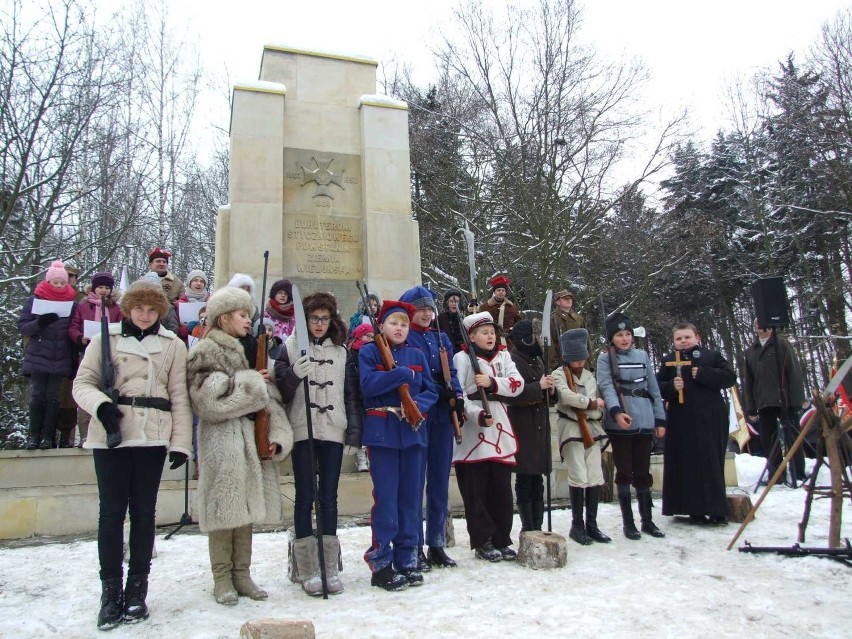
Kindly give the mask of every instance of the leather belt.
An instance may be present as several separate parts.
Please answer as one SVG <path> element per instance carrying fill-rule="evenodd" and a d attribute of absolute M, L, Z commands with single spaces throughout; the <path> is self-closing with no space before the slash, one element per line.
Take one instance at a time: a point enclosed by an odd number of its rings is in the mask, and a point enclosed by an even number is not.
<path fill-rule="evenodd" d="M 366 414 L 370 416 L 374 416 L 387 417 L 387 413 L 392 413 L 397 417 L 399 421 L 405 421 L 404 415 L 401 407 L 385 406 L 387 407 L 375 407 L 366 410 Z"/>
<path fill-rule="evenodd" d="M 632 389 L 628 390 L 624 389 L 623 392 L 624 396 L 640 397 L 648 399 L 653 399 L 650 393 L 645 389 Z"/>
<path fill-rule="evenodd" d="M 121 405 L 127 405 L 132 407 L 151 408 L 167 412 L 171 411 L 172 406 L 170 401 L 163 398 L 155 397 L 134 397 L 119 396 L 117 403 Z"/>

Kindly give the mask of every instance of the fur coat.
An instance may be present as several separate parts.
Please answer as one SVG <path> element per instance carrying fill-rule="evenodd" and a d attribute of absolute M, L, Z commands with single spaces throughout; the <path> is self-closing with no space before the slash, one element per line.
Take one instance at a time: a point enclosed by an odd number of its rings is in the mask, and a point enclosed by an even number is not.
<path fill-rule="evenodd" d="M 211 329 L 188 354 L 187 377 L 193 409 L 199 418 L 198 433 L 199 477 L 197 503 L 200 530 L 205 531 L 231 529 L 254 523 L 279 524 L 283 518 L 283 507 L 279 481 L 279 462 L 291 452 L 293 441 L 293 432 L 274 384 L 265 382 L 259 373 L 249 368 L 243 347 L 237 339 L 218 329 Z M 255 444 L 253 413 L 264 408 L 270 412 L 269 440 L 281 446 L 273 460 L 261 462 Z"/>

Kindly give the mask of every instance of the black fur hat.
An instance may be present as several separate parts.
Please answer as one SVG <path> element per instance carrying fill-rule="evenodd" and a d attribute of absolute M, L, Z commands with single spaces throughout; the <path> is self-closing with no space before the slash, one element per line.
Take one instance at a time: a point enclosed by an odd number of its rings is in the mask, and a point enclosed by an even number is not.
<path fill-rule="evenodd" d="M 450 288 L 444 293 L 443 298 L 443 306 L 444 310 L 448 310 L 448 302 L 450 297 L 455 296 L 459 298 L 460 305 L 463 298 L 463 295 L 461 291 L 454 288 Z"/>
<path fill-rule="evenodd" d="M 563 362 L 567 363 L 575 361 L 586 360 L 589 358 L 588 345 L 588 330 L 580 328 L 568 330 L 561 334 L 560 339 L 560 347 Z"/>
<path fill-rule="evenodd" d="M 614 312 L 606 318 L 605 322 L 607 341 L 610 342 L 615 333 L 624 330 L 628 330 L 633 334 L 633 327 L 632 320 L 626 314 L 619 312 Z"/>

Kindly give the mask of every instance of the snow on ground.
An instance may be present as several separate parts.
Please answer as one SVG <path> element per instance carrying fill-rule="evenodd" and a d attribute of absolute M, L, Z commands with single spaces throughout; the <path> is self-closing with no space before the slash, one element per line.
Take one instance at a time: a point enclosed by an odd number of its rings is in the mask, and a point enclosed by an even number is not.
<path fill-rule="evenodd" d="M 568 566 L 561 570 L 536 572 L 508 562 L 493 564 L 473 559 L 463 520 L 455 519 L 457 546 L 449 553 L 459 561 L 458 569 L 427 572 L 424 586 L 392 594 L 369 586 L 370 572 L 360 556 L 370 543 L 370 528 L 353 526 L 339 531 L 344 554 L 346 592 L 326 600 L 310 598 L 286 579 L 286 533 L 255 533 L 253 575 L 271 594 L 265 603 L 242 598 L 236 607 L 223 607 L 213 600 L 206 536 L 182 531 L 166 542 L 158 532 L 158 557 L 153 563 L 148 600 L 151 616 L 147 622 L 112 630 L 109 638 L 236 638 L 245 619 L 270 617 L 311 619 L 320 639 L 336 637 L 547 637 L 849 637 L 852 632 L 850 568 L 830 559 L 750 555 L 724 550 L 738 527 L 697 527 L 657 515 L 656 522 L 668 533 L 665 539 L 626 540 L 620 532 L 620 514 L 616 505 L 602 504 L 598 524 L 615 539 L 612 544 L 581 547 L 568 539 Z M 88 539 L 0 549 L 0 637 L 104 637 L 94 629 L 99 600 L 96 541 Z M 741 538 L 757 545 L 793 545 L 806 493 L 781 486 L 773 488 Z M 828 531 L 828 501 L 815 501 L 805 545 L 826 547 Z M 742 488 L 753 487 L 765 460 L 740 454 L 736 462 Z M 568 537 L 570 511 L 553 512 L 553 530 Z M 843 535 L 850 536 L 849 505 Z"/>

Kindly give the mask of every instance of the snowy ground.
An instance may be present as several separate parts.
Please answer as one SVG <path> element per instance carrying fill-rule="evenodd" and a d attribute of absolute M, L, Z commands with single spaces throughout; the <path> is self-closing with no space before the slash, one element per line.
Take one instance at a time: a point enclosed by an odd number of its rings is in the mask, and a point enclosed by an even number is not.
<path fill-rule="evenodd" d="M 668 537 L 631 542 L 620 534 L 620 515 L 614 505 L 602 504 L 599 525 L 614 538 L 613 544 L 582 547 L 568 540 L 568 567 L 557 571 L 535 572 L 510 563 L 491 564 L 472 558 L 463 520 L 455 519 L 457 547 L 449 554 L 459 560 L 459 569 L 427 572 L 425 586 L 391 594 L 369 586 L 369 572 L 360 555 L 370 542 L 369 527 L 352 527 L 339 531 L 344 552 L 346 592 L 327 601 L 309 598 L 286 579 L 287 550 L 285 533 L 256 534 L 253 571 L 257 582 L 270 591 L 268 602 L 254 602 L 242 598 L 236 607 L 224 607 L 214 603 L 205 535 L 180 533 L 167 542 L 158 534 L 158 558 L 154 560 L 148 602 L 152 615 L 146 623 L 114 629 L 108 637 L 236 638 L 245 619 L 269 617 L 312 619 L 320 639 L 336 637 L 558 637 L 852 637 L 851 568 L 827 559 L 750 555 L 724 549 L 738 527 L 695 527 L 658 515 L 657 521 Z M 104 637 L 94 629 L 99 596 L 96 543 L 92 540 L 78 540 L 0 549 L 0 637 Z M 757 545 L 792 545 L 802 512 L 805 492 L 778 486 L 772 490 L 741 539 Z M 828 501 L 814 502 L 806 546 L 827 546 Z M 763 459 L 740 455 L 736 462 L 742 486 L 753 485 L 763 466 Z M 565 510 L 553 514 L 553 530 L 567 536 L 571 516 Z M 852 536 L 848 503 L 843 536 Z"/>

